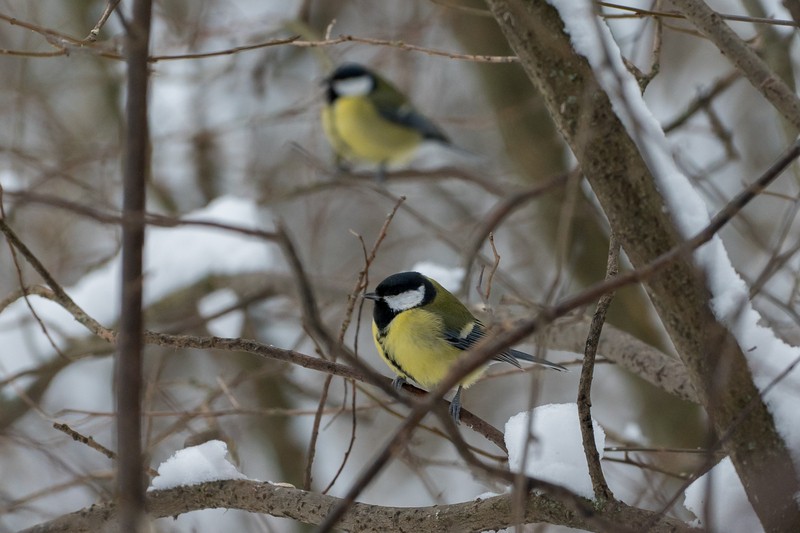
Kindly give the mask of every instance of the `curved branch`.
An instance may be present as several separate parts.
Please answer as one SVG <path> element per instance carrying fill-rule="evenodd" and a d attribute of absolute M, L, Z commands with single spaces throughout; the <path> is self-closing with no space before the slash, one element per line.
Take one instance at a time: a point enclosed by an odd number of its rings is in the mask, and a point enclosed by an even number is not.
<path fill-rule="evenodd" d="M 610 324 L 605 324 L 598 346 L 598 354 L 615 363 L 660 389 L 679 398 L 696 403 L 700 401 L 684 364 L 677 358 L 667 354 Z M 576 318 L 567 318 L 558 320 L 543 332 L 541 343 L 549 349 L 579 353 L 584 349 L 586 332 L 591 325 L 591 317 L 583 316 Z"/>
<path fill-rule="evenodd" d="M 223 480 L 148 492 L 147 506 L 152 518 L 172 517 L 192 511 L 214 508 L 235 509 L 287 518 L 314 525 L 321 523 L 333 507 L 340 502 L 339 498 L 270 483 L 250 480 Z M 479 531 L 509 527 L 515 524 L 511 497 L 504 495 L 455 504 L 424 507 L 388 507 L 358 503 L 353 504 L 337 526 L 348 531 L 424 531 L 428 532 Z M 544 522 L 576 528 L 594 530 L 591 524 L 606 523 L 628 524 L 634 527 L 655 520 L 651 533 L 695 532 L 700 530 L 688 526 L 677 519 L 659 516 L 655 513 L 620 504 L 612 509 L 605 509 L 588 519 L 573 512 L 556 499 L 546 495 L 536 495 L 528 498 L 523 519 L 525 523 Z M 24 530 L 19 533 L 87 532 L 104 531 L 116 521 L 118 507 L 113 503 L 104 503 L 91 506 Z"/>

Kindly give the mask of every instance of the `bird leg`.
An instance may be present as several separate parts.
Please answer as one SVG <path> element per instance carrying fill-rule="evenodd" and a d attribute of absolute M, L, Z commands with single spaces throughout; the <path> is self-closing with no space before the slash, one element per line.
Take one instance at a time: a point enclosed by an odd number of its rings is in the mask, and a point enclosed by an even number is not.
<path fill-rule="evenodd" d="M 335 158 L 335 170 L 333 176 L 336 180 L 347 176 L 352 174 L 352 168 L 350 163 L 344 158 L 336 153 Z"/>
<path fill-rule="evenodd" d="M 461 399 L 461 395 L 463 387 L 459 385 L 455 394 L 450 404 L 449 410 L 450 414 L 454 421 L 456 425 L 460 424 Z"/>
<path fill-rule="evenodd" d="M 397 390 L 400 390 L 407 381 L 404 377 L 400 376 L 397 376 L 392 382 L 392 387 Z"/>
<path fill-rule="evenodd" d="M 375 177 L 375 181 L 380 184 L 382 184 L 386 181 L 387 169 L 388 163 L 385 161 L 381 162 L 376 171 Z"/>

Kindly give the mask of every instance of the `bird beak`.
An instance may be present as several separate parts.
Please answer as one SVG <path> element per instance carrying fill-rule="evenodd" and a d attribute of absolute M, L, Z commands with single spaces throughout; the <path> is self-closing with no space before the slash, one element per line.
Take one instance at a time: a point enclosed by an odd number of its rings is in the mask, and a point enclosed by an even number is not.
<path fill-rule="evenodd" d="M 363 297 L 367 299 L 375 301 L 379 301 L 381 299 L 376 293 L 372 292 L 368 293 L 365 293 Z"/>

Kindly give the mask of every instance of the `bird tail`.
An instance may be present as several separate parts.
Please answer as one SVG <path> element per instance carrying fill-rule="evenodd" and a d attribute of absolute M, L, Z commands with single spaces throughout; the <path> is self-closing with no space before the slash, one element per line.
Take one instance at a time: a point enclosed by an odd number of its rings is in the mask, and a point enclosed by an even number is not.
<path fill-rule="evenodd" d="M 509 349 L 501 355 L 501 359 L 505 361 L 510 362 L 516 366 L 519 366 L 516 360 L 520 360 L 544 366 L 559 371 L 569 371 L 566 367 L 560 365 L 539 357 L 534 356 L 517 350 Z M 513 361 L 508 361 L 510 357 Z"/>

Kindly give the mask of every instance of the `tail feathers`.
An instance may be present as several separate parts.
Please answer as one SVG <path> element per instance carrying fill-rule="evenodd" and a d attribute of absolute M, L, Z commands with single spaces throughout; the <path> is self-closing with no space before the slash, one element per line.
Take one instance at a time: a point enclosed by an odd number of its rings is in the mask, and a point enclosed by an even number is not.
<path fill-rule="evenodd" d="M 496 358 L 497 359 L 514 365 L 515 366 L 520 367 L 518 360 L 524 361 L 544 366 L 559 371 L 569 371 L 566 367 L 562 366 L 539 357 L 534 356 L 517 350 L 509 349 Z"/>

